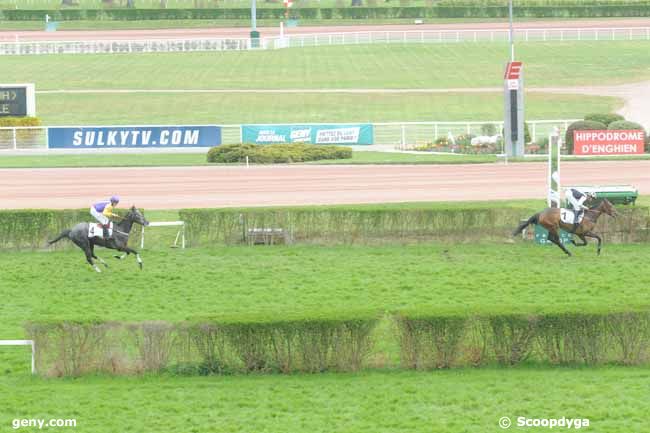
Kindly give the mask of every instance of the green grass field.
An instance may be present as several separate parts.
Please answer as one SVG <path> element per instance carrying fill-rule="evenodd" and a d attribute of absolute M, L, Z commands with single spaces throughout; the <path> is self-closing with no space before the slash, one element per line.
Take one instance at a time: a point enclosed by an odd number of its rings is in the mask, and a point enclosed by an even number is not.
<path fill-rule="evenodd" d="M 3 303 L 0 307 L 0 338 L 23 338 L 22 323 L 28 319 L 100 317 L 133 321 L 147 319 L 181 320 L 194 315 L 233 315 L 260 312 L 277 314 L 369 309 L 380 311 L 405 308 L 486 311 L 578 308 L 583 309 L 647 305 L 648 276 L 643 272 L 650 250 L 644 245 L 606 245 L 603 257 L 596 257 L 593 248 L 583 249 L 568 261 L 555 248 L 526 245 L 425 245 L 411 246 L 355 247 L 240 247 L 180 250 L 145 250 L 145 271 L 138 271 L 134 261 L 115 262 L 109 271 L 99 275 L 86 268 L 81 253 L 1 253 Z M 78 431 L 98 433 L 155 431 L 178 432 L 386 432 L 500 432 L 497 422 L 501 416 L 539 418 L 589 418 L 589 431 L 604 433 L 644 431 L 650 373 L 648 367 L 565 368 L 528 363 L 513 369 L 493 367 L 426 372 L 394 371 L 389 368 L 352 374 L 338 374 L 204 377 L 150 376 L 126 378 L 88 377 L 73 380 L 29 378 L 29 353 L 25 349 L 0 348 L 0 387 L 9 391 L 0 394 L 0 426 L 9 432 L 13 418 L 75 418 Z"/>
<path fill-rule="evenodd" d="M 503 117 L 503 95 L 496 93 L 464 93 L 434 94 L 430 93 L 386 94 L 376 93 L 342 94 L 293 93 L 281 94 L 264 93 L 248 94 L 226 93 L 158 93 L 114 94 L 93 93 L 89 94 L 44 94 L 38 96 L 39 116 L 46 125 L 85 124 L 89 125 L 116 124 L 216 124 L 313 122 L 317 123 L 340 122 L 360 122 L 497 120 Z M 526 109 L 527 119 L 566 119 L 581 118 L 588 112 L 612 112 L 623 104 L 618 98 L 569 95 L 552 95 L 532 93 L 527 96 Z M 124 109 L 125 100 L 129 105 L 129 110 Z M 181 107 L 193 107 L 187 111 Z"/>
<path fill-rule="evenodd" d="M 509 54 L 507 43 L 460 43 L 456 44 L 402 44 L 362 46 L 341 46 L 243 52 L 197 53 L 170 53 L 109 55 L 10 56 L 3 59 L 3 79 L 7 82 L 35 82 L 38 90 L 66 89 L 252 89 L 407 88 L 411 89 L 426 88 L 502 87 L 503 61 Z M 615 84 L 648 79 L 650 75 L 650 60 L 645 54 L 648 48 L 647 41 L 520 43 L 517 56 L 525 63 L 526 83 L 529 87 Z"/>
<path fill-rule="evenodd" d="M 101 433 L 128 432 L 187 432 L 360 433 L 444 432 L 495 433 L 502 431 L 497 424 L 501 416 L 539 418 L 588 418 L 591 426 L 580 430 L 597 433 L 624 433 L 645 431 L 647 424 L 647 391 L 650 386 L 650 370 L 642 368 L 609 368 L 592 369 L 500 369 L 423 372 L 366 372 L 358 374 L 177 378 L 87 378 L 72 380 L 42 380 L 23 377 L 0 377 L 0 386 L 11 391 L 0 393 L 0 425 L 3 431 L 11 431 L 11 420 L 18 418 L 76 418 L 77 428 L 49 430 Z M 512 427 L 509 431 L 550 431 L 541 429 Z M 572 431 L 558 428 L 551 431 Z"/>
<path fill-rule="evenodd" d="M 76 155 L 10 156 L 0 156 L 0 168 L 34 168 L 57 167 L 125 167 L 160 166 L 186 166 L 209 165 L 206 161 L 206 155 L 202 153 L 153 153 L 151 154 L 98 154 Z M 489 163 L 496 162 L 497 158 L 493 155 L 434 155 L 365 151 L 353 152 L 352 159 L 336 160 L 326 160 L 314 162 L 318 164 L 448 164 Z"/>
<path fill-rule="evenodd" d="M 5 299 L 1 307 L 0 335 L 4 338 L 20 338 L 23 334 L 21 327 L 25 320 L 98 318 L 109 320 L 181 320 L 194 316 L 230 315 L 264 313 L 309 314 L 365 310 L 378 311 L 414 308 L 436 311 L 530 311 L 575 308 L 579 309 L 642 306 L 648 305 L 647 290 L 650 278 L 644 271 L 650 250 L 644 245 L 605 245 L 602 257 L 596 257 L 595 246 L 575 250 L 575 259 L 566 259 L 559 249 L 527 245 L 422 245 L 413 246 L 353 247 L 333 247 L 305 246 L 262 248 L 238 247 L 177 250 L 147 250 L 143 255 L 145 271 L 138 271 L 135 260 L 114 261 L 107 272 L 98 275 L 87 265 L 80 251 L 48 253 L 3 253 L 0 258 Z M 98 256 L 111 257 L 100 250 Z"/>

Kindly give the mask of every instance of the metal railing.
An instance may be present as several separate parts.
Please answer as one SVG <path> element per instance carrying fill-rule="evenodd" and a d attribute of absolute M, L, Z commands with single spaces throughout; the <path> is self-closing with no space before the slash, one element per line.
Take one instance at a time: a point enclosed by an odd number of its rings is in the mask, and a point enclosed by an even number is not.
<path fill-rule="evenodd" d="M 262 37 L 258 48 L 253 47 L 249 38 L 197 38 L 163 39 L 109 40 L 73 41 L 16 41 L 0 42 L 0 55 L 86 54 L 113 53 L 189 52 L 206 51 L 223 51 L 345 45 L 411 43 L 507 42 L 508 38 L 508 30 L 494 29 L 490 30 L 433 30 L 411 31 L 374 31 L 291 35 Z M 650 40 L 650 27 L 641 27 L 613 28 L 545 28 L 515 29 L 515 40 L 528 42 L 539 41 L 545 42 L 580 41 L 601 41 Z"/>
<path fill-rule="evenodd" d="M 288 35 L 262 38 L 262 47 L 266 49 L 342 45 L 380 44 L 403 43 L 445 43 L 478 42 L 507 42 L 509 38 L 508 30 L 491 29 L 493 30 L 433 30 L 411 31 L 374 31 Z M 650 27 L 631 27 L 627 28 L 544 28 L 518 29 L 514 31 L 516 40 L 529 42 L 598 41 L 650 40 Z"/>
<path fill-rule="evenodd" d="M 0 55 L 33 55 L 56 54 L 100 54 L 123 53 L 182 52 L 217 51 L 250 50 L 250 38 L 213 38 L 193 39 L 151 39 L 129 40 L 101 40 L 79 41 L 34 41 L 0 42 Z"/>
<path fill-rule="evenodd" d="M 503 128 L 503 121 L 474 121 L 470 122 L 393 122 L 373 123 L 374 137 L 374 145 L 393 148 L 399 150 L 435 150 L 443 153 L 448 152 L 473 151 L 487 153 L 503 153 L 503 144 L 501 139 L 495 146 L 476 149 L 466 146 L 440 146 L 436 149 L 436 141 L 449 137 L 450 141 L 467 140 L 469 137 L 495 135 L 500 134 Z M 0 131 L 0 156 L 3 151 L 44 150 L 48 149 L 47 135 L 47 127 L 2 127 Z M 527 121 L 531 143 L 541 142 L 550 135 L 556 127 L 566 130 L 571 123 L 580 119 L 564 119 L 560 120 L 533 120 Z M 242 140 L 241 125 L 221 125 L 222 144 L 240 144 Z M 535 150 L 534 144 L 529 149 Z"/>

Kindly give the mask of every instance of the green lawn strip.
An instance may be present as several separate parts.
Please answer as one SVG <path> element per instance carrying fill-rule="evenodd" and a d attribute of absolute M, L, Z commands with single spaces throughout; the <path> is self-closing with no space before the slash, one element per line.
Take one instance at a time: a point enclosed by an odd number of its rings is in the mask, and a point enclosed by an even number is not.
<path fill-rule="evenodd" d="M 13 418 L 76 418 L 78 428 L 61 431 L 91 431 L 95 433 L 162 431 L 171 433 L 217 431 L 221 432 L 330 433 L 377 432 L 463 432 L 472 433 L 499 432 L 498 420 L 507 415 L 516 425 L 517 417 L 589 419 L 587 431 L 599 433 L 623 433 L 644 431 L 646 426 L 647 390 L 650 385 L 649 369 L 619 367 L 589 368 L 524 368 L 510 369 L 461 370 L 425 372 L 366 372 L 355 374 L 330 374 L 279 376 L 190 377 L 143 377 L 121 378 L 90 377 L 72 380 L 41 380 L 21 376 L 0 378 L 0 387 L 12 391 L 0 393 L 0 422 L 9 432 Z M 513 426 L 511 431 L 527 431 L 519 428 Z"/>
<path fill-rule="evenodd" d="M 645 245 L 605 245 L 602 257 L 596 256 L 594 246 L 575 250 L 571 264 L 557 248 L 518 243 L 513 245 L 434 245 L 364 247 L 358 246 L 227 247 L 203 249 L 168 249 L 164 244 L 143 252 L 144 271 L 139 271 L 134 258 L 121 261 L 111 260 L 109 270 L 97 276 L 87 264 L 81 251 L 2 253 L 0 263 L 5 301 L 0 308 L 3 319 L 0 328 L 2 338 L 22 338 L 25 321 L 93 318 L 127 321 L 154 320 L 180 321 L 194 317 L 290 315 L 315 316 L 360 311 L 428 310 L 432 313 L 447 313 L 451 310 L 466 314 L 498 312 L 599 311 L 643 308 L 648 306 L 647 291 L 650 278 L 644 271 L 650 252 Z M 107 259 L 112 255 L 99 248 L 96 254 Z M 575 272 L 576 267 L 594 272 Z"/>
<path fill-rule="evenodd" d="M 503 96 L 499 93 L 328 93 L 189 93 L 76 94 L 38 94 L 39 116 L 46 125 L 191 124 L 287 123 L 372 122 L 486 121 L 493 121 L 503 118 Z M 558 95 L 529 93 L 526 102 L 527 119 L 578 119 L 590 112 L 613 112 L 623 104 L 619 98 L 576 95 Z M 399 126 L 393 127 L 396 145 L 401 137 Z M 442 125 L 439 134 L 444 137 L 448 132 Z M 454 129 L 455 134 L 464 130 L 462 125 Z M 127 100 L 130 110 L 124 110 L 123 105 Z M 176 109 L 191 106 L 192 110 Z M 424 133 L 421 126 L 417 136 Z"/>
<path fill-rule="evenodd" d="M 159 154 L 120 154 L 60 155 L 24 156 L 20 155 L 0 156 L 0 168 L 19 168 L 96 167 L 134 167 L 157 166 L 197 166 L 208 165 L 205 154 L 201 153 L 184 154 L 180 153 L 161 153 Z M 436 155 L 365 151 L 353 152 L 353 158 L 340 160 L 328 160 L 318 161 L 310 164 L 454 164 L 477 163 L 491 163 L 496 162 L 496 157 L 492 155 Z"/>
<path fill-rule="evenodd" d="M 306 89 L 347 88 L 433 88 L 502 87 L 503 57 L 509 51 L 506 43 L 456 43 L 452 44 L 402 44 L 354 46 L 335 46 L 293 49 L 238 52 L 165 53 L 110 55 L 9 56 L 3 59 L 3 79 L 7 82 L 35 82 L 37 90 L 58 89 L 266 89 L 301 88 Z M 518 57 L 526 66 L 526 83 L 528 87 L 614 84 L 650 79 L 650 59 L 647 55 L 647 41 L 589 42 L 518 43 Z M 186 107 L 179 105 L 167 109 L 175 114 Z M 608 61 L 616 56 L 617 62 Z"/>

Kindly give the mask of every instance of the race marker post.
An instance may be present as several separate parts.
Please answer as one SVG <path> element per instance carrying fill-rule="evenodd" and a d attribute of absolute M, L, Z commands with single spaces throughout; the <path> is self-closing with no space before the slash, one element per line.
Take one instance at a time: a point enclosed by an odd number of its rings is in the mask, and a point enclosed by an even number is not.
<path fill-rule="evenodd" d="M 506 70 L 504 76 L 504 133 L 505 153 L 507 157 L 520 157 L 524 156 L 524 146 L 525 142 L 524 131 L 524 99 L 523 76 L 523 63 L 519 61 L 512 61 L 506 64 Z"/>

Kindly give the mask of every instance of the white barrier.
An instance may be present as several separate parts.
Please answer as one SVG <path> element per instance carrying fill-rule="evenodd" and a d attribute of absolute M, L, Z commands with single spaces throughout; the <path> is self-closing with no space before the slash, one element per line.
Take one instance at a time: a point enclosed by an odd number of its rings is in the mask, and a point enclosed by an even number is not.
<path fill-rule="evenodd" d="M 35 346 L 33 340 L 0 340 L 0 346 L 31 346 L 31 373 L 35 375 Z"/>
<path fill-rule="evenodd" d="M 185 237 L 185 225 L 184 221 L 173 221 L 169 222 L 151 222 L 147 227 L 162 227 L 179 226 L 180 228 L 177 234 L 174 242 L 173 247 L 178 247 L 179 236 L 181 239 L 181 248 L 185 249 L 186 244 Z M 142 226 L 141 233 L 141 237 L 140 248 L 143 249 L 144 248 L 145 232 L 145 226 Z"/>

